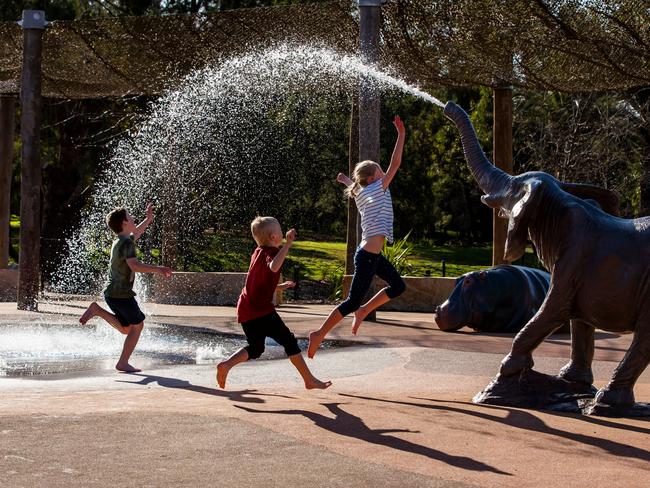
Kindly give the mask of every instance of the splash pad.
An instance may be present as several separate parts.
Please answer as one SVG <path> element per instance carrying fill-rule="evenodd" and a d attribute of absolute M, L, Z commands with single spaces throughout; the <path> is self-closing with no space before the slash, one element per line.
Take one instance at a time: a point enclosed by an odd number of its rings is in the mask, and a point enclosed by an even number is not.
<path fill-rule="evenodd" d="M 35 377 L 49 375 L 96 373 L 104 371 L 114 371 L 115 362 L 121 351 L 125 337 L 98 319 L 93 319 L 85 327 L 71 321 L 61 320 L 54 323 L 49 321 L 35 322 L 28 324 L 3 324 L 0 328 L 0 377 Z M 205 328 L 153 323 L 144 328 L 132 360 L 144 369 L 177 365 L 213 365 L 226 358 L 233 352 L 246 344 L 243 337 L 226 334 Z M 285 359 L 284 349 L 268 338 L 262 360 Z M 323 348 L 341 347 L 341 342 L 327 341 Z M 307 340 L 299 340 L 300 347 L 306 350 Z"/>
<path fill-rule="evenodd" d="M 101 291 L 106 271 L 106 251 L 112 239 L 104 221 L 106 212 L 117 206 L 126 206 L 137 215 L 150 200 L 161 210 L 156 217 L 158 230 L 173 221 L 177 231 L 193 236 L 214 224 L 215 218 L 247 205 L 254 209 L 264 209 L 275 192 L 261 192 L 258 188 L 273 187 L 286 169 L 274 164 L 274 154 L 288 150 L 278 133 L 298 139 L 301 135 L 293 126 L 289 112 L 298 109 L 308 117 L 312 107 L 326 104 L 333 110 L 349 111 L 351 93 L 358 91 L 361 79 L 365 89 L 378 93 L 396 92 L 417 97 L 443 108 L 440 101 L 394 76 L 363 63 L 356 57 L 341 55 L 331 50 L 301 45 L 283 45 L 276 48 L 236 58 L 195 71 L 186 77 L 178 88 L 171 90 L 149 106 L 147 115 L 124 137 L 115 144 L 101 174 L 93 186 L 91 202 L 77 228 L 71 233 L 48 286 L 49 290 L 60 293 L 82 293 L 97 296 Z M 32 375 L 113 368 L 113 363 L 121 348 L 122 337 L 105 324 L 83 328 L 70 322 L 63 324 L 8 325 L 1 330 L 0 375 Z M 227 356 L 226 349 L 235 350 L 233 339 L 170 326 L 152 327 L 148 323 L 136 350 L 134 360 L 152 364 L 170 364 L 215 363 Z M 143 238 L 142 249 L 160 248 L 162 235 Z M 141 301 L 147 302 L 148 292 L 146 282 L 137 278 L 135 288 Z"/>
<path fill-rule="evenodd" d="M 284 45 L 276 48 L 232 59 L 217 66 L 198 70 L 187 76 L 177 89 L 170 91 L 150 106 L 148 116 L 116 144 L 101 176 L 94 184 L 91 203 L 71 237 L 50 284 L 54 291 L 66 293 L 98 293 L 105 274 L 103 251 L 109 246 L 112 238 L 104 222 L 106 212 L 120 204 L 141 213 L 148 201 L 153 201 L 160 210 L 156 217 L 158 230 L 170 224 L 185 235 L 194 235 L 218 224 L 219 220 L 244 208 L 268 213 L 279 191 L 289 189 L 293 175 L 274 161 L 278 153 L 291 154 L 291 148 L 278 138 L 284 136 L 296 145 L 303 134 L 294 128 L 289 113 L 294 110 L 309 118 L 311 108 L 327 104 L 328 110 L 350 111 L 350 94 L 358 91 L 360 79 L 366 88 L 381 93 L 410 94 L 442 108 L 442 103 L 430 95 L 389 74 L 361 62 L 359 58 L 338 54 L 331 50 L 301 45 Z M 161 248 L 161 237 L 159 233 L 153 239 L 147 238 L 147 248 Z M 146 300 L 146 291 L 141 284 L 137 293 Z"/>
<path fill-rule="evenodd" d="M 41 323 L 6 325 L 0 329 L 0 376 L 27 376 L 109 370 L 113 370 L 115 361 L 122 348 L 123 336 L 104 324 L 81 326 L 74 323 L 61 321 L 56 323 Z M 134 357 L 144 366 L 183 364 L 210 364 L 227 356 L 227 351 L 236 347 L 240 340 L 198 329 L 167 325 L 153 325 L 144 329 Z"/>

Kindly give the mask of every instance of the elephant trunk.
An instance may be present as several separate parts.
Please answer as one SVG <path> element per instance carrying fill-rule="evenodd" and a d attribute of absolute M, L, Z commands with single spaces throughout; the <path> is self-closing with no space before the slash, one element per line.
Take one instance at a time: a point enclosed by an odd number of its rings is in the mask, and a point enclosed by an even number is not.
<path fill-rule="evenodd" d="M 451 120 L 457 127 L 461 136 L 461 140 L 465 156 L 473 176 L 484 193 L 488 195 L 498 195 L 506 191 L 509 186 L 511 176 L 493 165 L 486 156 L 479 143 L 476 133 L 467 113 L 452 101 L 448 101 L 444 109 L 445 116 Z"/>

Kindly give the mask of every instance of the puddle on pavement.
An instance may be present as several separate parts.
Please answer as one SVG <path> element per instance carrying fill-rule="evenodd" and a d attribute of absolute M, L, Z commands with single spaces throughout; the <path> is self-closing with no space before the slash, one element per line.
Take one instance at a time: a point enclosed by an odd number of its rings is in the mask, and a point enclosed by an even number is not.
<path fill-rule="evenodd" d="M 11 377 L 40 377 L 46 375 L 92 371 L 113 370 L 121 351 L 125 336 L 105 324 L 83 326 L 66 323 L 31 323 L 0 325 L 0 376 Z M 224 335 L 208 329 L 171 325 L 146 324 L 130 363 L 136 366 L 149 368 L 159 365 L 204 364 L 216 364 L 246 344 L 244 337 Z M 285 358 L 284 349 L 268 338 L 262 360 Z M 322 347 L 336 347 L 342 344 L 327 340 Z M 298 340 L 303 352 L 307 350 L 307 340 Z"/>

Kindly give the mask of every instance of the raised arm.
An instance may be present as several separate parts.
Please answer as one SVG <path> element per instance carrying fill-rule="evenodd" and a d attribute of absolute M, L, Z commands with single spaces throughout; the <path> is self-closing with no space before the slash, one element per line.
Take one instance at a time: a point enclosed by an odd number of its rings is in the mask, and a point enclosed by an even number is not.
<path fill-rule="evenodd" d="M 351 186 L 354 182 L 346 175 L 343 173 L 338 173 L 336 180 L 347 187 Z"/>
<path fill-rule="evenodd" d="M 399 116 L 395 116 L 393 123 L 397 131 L 398 135 L 392 155 L 389 167 L 383 179 L 383 189 L 386 190 L 392 181 L 401 164 L 403 150 L 405 139 L 405 127 Z"/>
<path fill-rule="evenodd" d="M 148 203 L 146 210 L 146 217 L 141 223 L 137 225 L 134 234 L 133 232 L 134 238 L 136 241 L 144 232 L 153 220 L 153 203 Z"/>
<path fill-rule="evenodd" d="M 272 272 L 276 272 L 279 271 L 286 257 L 286 256 L 296 237 L 296 233 L 295 229 L 292 229 L 287 232 L 285 237 L 286 239 L 285 245 L 283 246 L 273 259 L 269 265 Z"/>

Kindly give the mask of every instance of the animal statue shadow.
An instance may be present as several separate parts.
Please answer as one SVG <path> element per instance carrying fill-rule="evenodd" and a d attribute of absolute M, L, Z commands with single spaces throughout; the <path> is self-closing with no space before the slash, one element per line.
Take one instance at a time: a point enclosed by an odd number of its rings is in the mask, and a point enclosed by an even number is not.
<path fill-rule="evenodd" d="M 537 312 L 515 337 L 510 352 L 503 360 L 500 367 L 500 376 L 517 375 L 534 366 L 532 353 L 548 335 L 564 323 L 571 319 L 571 359 L 559 372 L 560 377 L 571 382 L 593 383 L 592 364 L 594 352 L 594 328 L 619 333 L 634 333 L 633 341 L 607 385 L 596 393 L 596 402 L 614 407 L 627 407 L 635 404 L 634 385 L 650 360 L 650 218 L 624 219 L 618 217 L 618 197 L 611 191 L 592 185 L 563 183 L 545 172 L 530 172 L 512 176 L 493 166 L 481 148 L 468 115 L 452 102 L 448 102 L 443 112 L 459 129 L 466 159 L 473 176 L 484 193 L 481 201 L 509 219 L 504 257 L 510 263 L 523 255 L 528 238 L 534 243 L 538 257 L 551 274 L 551 282 L 547 296 Z"/>

